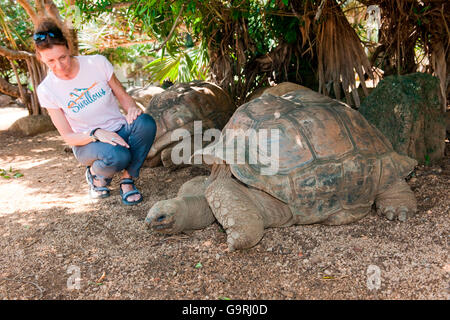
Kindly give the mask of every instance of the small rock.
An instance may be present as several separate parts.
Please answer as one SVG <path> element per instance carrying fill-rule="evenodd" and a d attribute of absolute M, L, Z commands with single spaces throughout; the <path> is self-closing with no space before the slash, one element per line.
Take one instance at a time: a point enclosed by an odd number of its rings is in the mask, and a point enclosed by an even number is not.
<path fill-rule="evenodd" d="M 6 106 L 12 102 L 13 101 L 11 97 L 7 95 L 0 94 L 0 107 L 2 107 Z"/>
<path fill-rule="evenodd" d="M 268 252 L 272 252 L 273 250 L 273 248 L 271 247 L 266 250 Z"/>
<path fill-rule="evenodd" d="M 12 132 L 18 132 L 26 136 L 32 136 L 49 131 L 56 130 L 52 122 L 50 117 L 45 115 L 30 115 L 32 116 L 27 116 L 19 119 L 10 126 L 8 130 Z"/>
<path fill-rule="evenodd" d="M 206 247 L 207 247 L 211 246 L 212 242 L 208 240 L 204 242 L 203 243 L 202 245 Z"/>
<path fill-rule="evenodd" d="M 65 147 L 64 145 L 63 151 L 67 153 L 73 153 L 73 151 L 71 147 L 66 145 Z"/>
<path fill-rule="evenodd" d="M 285 296 L 289 298 L 293 298 L 294 297 L 294 293 L 286 290 L 282 290 L 281 293 Z"/>

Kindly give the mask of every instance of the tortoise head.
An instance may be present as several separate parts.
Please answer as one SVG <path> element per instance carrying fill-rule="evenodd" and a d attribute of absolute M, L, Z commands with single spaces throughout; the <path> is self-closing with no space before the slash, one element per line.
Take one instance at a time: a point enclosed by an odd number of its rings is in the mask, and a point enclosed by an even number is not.
<path fill-rule="evenodd" d="M 183 231 L 185 228 L 185 214 L 187 210 L 187 206 L 183 200 L 175 198 L 172 199 L 159 201 L 150 209 L 145 219 L 145 223 L 148 229 L 159 232 L 169 234 L 174 234 Z"/>

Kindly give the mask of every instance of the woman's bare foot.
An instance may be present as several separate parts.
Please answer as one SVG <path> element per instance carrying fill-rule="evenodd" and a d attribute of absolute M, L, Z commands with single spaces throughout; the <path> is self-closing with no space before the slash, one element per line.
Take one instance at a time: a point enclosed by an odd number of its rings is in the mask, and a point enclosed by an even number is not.
<path fill-rule="evenodd" d="M 91 185 L 91 184 L 96 187 L 106 187 L 107 183 L 107 182 L 100 180 L 95 178 L 95 173 L 92 169 L 92 167 L 88 167 L 89 173 L 90 173 L 90 177 L 89 178 L 87 171 L 86 174 L 86 180 L 87 178 L 89 184 Z M 100 191 L 101 190 L 95 191 L 93 191 L 92 186 L 90 192 L 91 196 L 91 197 L 98 198 L 100 194 L 101 195 L 103 195 L 99 197 L 104 197 L 108 195 L 109 195 L 109 189 Z"/>

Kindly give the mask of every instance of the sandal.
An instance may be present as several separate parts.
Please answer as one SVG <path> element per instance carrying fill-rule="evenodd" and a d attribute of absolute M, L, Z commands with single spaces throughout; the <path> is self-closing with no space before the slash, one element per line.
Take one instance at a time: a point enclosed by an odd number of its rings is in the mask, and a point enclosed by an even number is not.
<path fill-rule="evenodd" d="M 94 183 L 94 179 L 96 179 L 96 175 L 92 175 L 90 171 L 90 167 L 88 165 L 86 172 L 86 180 L 88 183 L 90 188 L 89 193 L 91 198 L 96 199 L 101 198 L 105 198 L 110 196 L 110 189 L 105 186 L 101 187 L 95 186 Z M 112 179 L 105 179 L 107 183 Z"/>
<path fill-rule="evenodd" d="M 126 205 L 134 205 L 140 203 L 143 199 L 142 195 L 137 189 L 135 185 L 133 180 L 129 178 L 124 178 L 126 179 L 122 179 L 119 184 L 120 186 L 120 194 L 122 198 L 122 203 Z M 124 193 L 121 186 L 124 184 L 128 184 L 132 185 L 134 190 Z M 127 198 L 132 195 L 136 195 L 134 194 L 138 194 L 141 196 L 138 200 L 134 201 L 127 201 Z"/>

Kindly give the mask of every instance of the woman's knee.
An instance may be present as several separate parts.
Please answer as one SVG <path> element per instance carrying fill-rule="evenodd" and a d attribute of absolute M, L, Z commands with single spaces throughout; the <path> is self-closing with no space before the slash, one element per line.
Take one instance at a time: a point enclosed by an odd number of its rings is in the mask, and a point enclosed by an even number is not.
<path fill-rule="evenodd" d="M 136 130 L 139 131 L 145 131 L 147 135 L 148 134 L 154 134 L 156 131 L 156 123 L 153 117 L 148 114 L 142 113 L 144 114 L 139 115 L 137 119 L 135 120 L 136 122 Z"/>
<path fill-rule="evenodd" d="M 113 150 L 108 156 L 103 159 L 105 166 L 110 167 L 115 169 L 115 171 L 120 171 L 122 170 L 128 166 L 131 160 L 131 156 L 130 152 L 127 148 L 120 146 L 116 146 Z"/>

